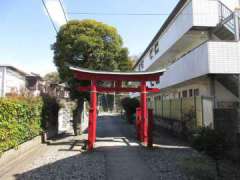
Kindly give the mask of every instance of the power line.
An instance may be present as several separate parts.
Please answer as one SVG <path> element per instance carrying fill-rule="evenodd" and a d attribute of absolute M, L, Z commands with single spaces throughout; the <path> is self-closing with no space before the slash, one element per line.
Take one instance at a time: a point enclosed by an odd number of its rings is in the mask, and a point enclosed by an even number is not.
<path fill-rule="evenodd" d="M 64 15 L 64 19 L 65 17 L 66 22 L 68 22 L 67 16 L 63 5 L 62 0 L 58 0 L 59 2 Z"/>
<path fill-rule="evenodd" d="M 167 16 L 170 14 L 168 13 L 112 13 L 96 12 L 70 12 L 72 11 L 68 12 L 68 14 L 77 15 L 104 15 L 109 16 L 107 15 L 120 16 Z"/>
<path fill-rule="evenodd" d="M 52 18 L 51 17 L 46 5 L 44 0 L 41 0 L 46 11 L 51 22 L 54 29 L 56 33 L 58 33 L 57 29 Z"/>
<path fill-rule="evenodd" d="M 167 13 L 113 13 L 97 12 L 81 12 L 73 11 L 69 11 L 68 14 L 77 15 L 95 15 L 112 16 L 168 16 L 171 14 Z M 208 15 L 212 13 L 194 13 L 194 16 L 195 15 Z M 187 16 L 191 16 L 193 15 L 193 13 L 181 13 L 181 15 Z"/>

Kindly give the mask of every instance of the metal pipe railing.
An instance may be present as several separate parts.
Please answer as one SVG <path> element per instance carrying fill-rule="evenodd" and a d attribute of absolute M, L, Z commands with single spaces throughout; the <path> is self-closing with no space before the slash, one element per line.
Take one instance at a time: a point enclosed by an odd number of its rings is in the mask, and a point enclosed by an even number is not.
<path fill-rule="evenodd" d="M 224 4 L 220 1 L 218 1 L 219 5 L 219 20 L 221 25 L 225 25 L 225 27 L 226 27 L 233 33 L 237 32 L 236 31 L 235 22 L 235 18 L 234 20 L 235 13 Z"/>

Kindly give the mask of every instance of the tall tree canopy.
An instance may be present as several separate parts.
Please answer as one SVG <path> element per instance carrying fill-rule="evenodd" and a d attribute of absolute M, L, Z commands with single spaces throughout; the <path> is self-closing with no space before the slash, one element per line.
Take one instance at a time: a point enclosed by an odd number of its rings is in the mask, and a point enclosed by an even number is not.
<path fill-rule="evenodd" d="M 128 49 L 123 47 L 123 43 L 122 39 L 115 28 L 111 26 L 105 24 L 94 20 L 84 20 L 80 21 L 76 20 L 73 20 L 62 26 L 58 32 L 56 42 L 53 47 L 54 51 L 54 61 L 59 73 L 60 79 L 68 83 L 71 88 L 71 94 L 73 98 L 77 98 L 79 101 L 79 105 L 83 103 L 83 99 L 88 97 L 88 93 L 80 93 L 75 91 L 76 80 L 73 79 L 72 73 L 69 69 L 69 66 L 74 66 L 96 70 L 100 70 L 111 71 L 115 70 L 120 71 L 126 71 L 130 70 L 132 66 L 132 62 L 128 59 Z M 76 83 L 87 84 L 90 82 L 82 82 L 84 81 Z"/>
<path fill-rule="evenodd" d="M 94 20 L 84 20 L 80 21 L 76 20 L 73 20 L 62 26 L 57 34 L 57 38 L 56 42 L 53 47 L 54 49 L 54 61 L 58 69 L 59 74 L 61 79 L 68 82 L 71 86 L 74 82 L 72 74 L 70 70 L 69 71 L 69 66 L 74 66 L 96 70 L 102 70 L 111 71 L 115 70 L 122 71 L 127 71 L 131 69 L 132 63 L 128 57 L 128 49 L 123 47 L 123 43 L 122 39 L 115 28 L 111 26 L 105 24 Z"/>
<path fill-rule="evenodd" d="M 58 69 L 60 76 L 62 80 L 67 80 L 71 79 L 70 72 L 68 67 L 69 65 L 92 69 L 93 70 L 105 70 L 110 71 L 114 70 L 127 71 L 131 69 L 131 63 L 128 57 L 128 49 L 123 47 L 122 39 L 115 28 L 113 27 L 94 20 L 83 20 L 81 21 L 75 20 L 67 22 L 69 23 L 61 27 L 57 37 L 56 43 L 54 45 L 54 61 Z"/>

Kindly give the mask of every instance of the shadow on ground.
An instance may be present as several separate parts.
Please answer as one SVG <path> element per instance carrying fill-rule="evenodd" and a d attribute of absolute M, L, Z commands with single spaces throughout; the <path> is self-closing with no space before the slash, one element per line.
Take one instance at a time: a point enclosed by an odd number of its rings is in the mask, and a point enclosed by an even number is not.
<path fill-rule="evenodd" d="M 160 148 L 146 149 L 145 147 L 137 146 L 131 146 L 128 144 L 125 146 L 115 146 L 99 147 L 95 148 L 93 152 L 82 152 L 77 155 L 60 160 L 57 161 L 20 174 L 16 174 L 15 177 L 17 180 L 38 179 L 50 180 L 55 179 L 81 179 L 85 180 L 90 179 L 112 179 L 113 176 L 114 179 L 137 180 L 146 179 L 148 176 L 148 179 L 171 178 L 185 179 L 183 174 L 177 168 L 176 161 L 180 152 L 184 153 L 185 149 L 172 149 Z M 69 144 L 69 149 L 61 149 L 58 151 L 75 151 L 70 142 Z M 144 165 L 144 167 L 131 167 L 136 164 L 140 163 Z M 79 144 L 74 144 L 76 146 L 81 145 Z M 176 155 L 176 151 L 178 152 Z M 142 157 L 139 159 L 137 158 Z"/>
<path fill-rule="evenodd" d="M 97 126 L 97 139 L 96 146 L 93 152 L 88 152 L 84 150 L 86 144 L 86 140 L 66 139 L 59 139 L 49 142 L 48 147 L 59 146 L 58 153 L 66 153 L 74 151 L 79 151 L 79 154 L 52 162 L 20 174 L 16 174 L 15 177 L 17 180 L 40 179 L 49 180 L 70 179 L 96 180 L 94 179 L 125 180 L 153 180 L 158 179 L 169 180 L 206 179 L 215 179 L 215 168 L 213 162 L 206 157 L 201 155 L 187 146 L 185 143 L 164 132 L 155 132 L 154 147 L 150 149 L 142 146 L 137 140 L 136 142 L 134 125 L 130 125 L 119 117 L 103 116 L 98 119 Z M 232 180 L 236 179 L 228 176 L 228 180 Z M 64 144 L 64 150 L 62 147 Z"/>

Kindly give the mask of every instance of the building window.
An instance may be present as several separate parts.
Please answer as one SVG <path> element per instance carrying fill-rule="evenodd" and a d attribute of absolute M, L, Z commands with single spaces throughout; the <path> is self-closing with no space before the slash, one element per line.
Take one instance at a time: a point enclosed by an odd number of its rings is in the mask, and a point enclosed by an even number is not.
<path fill-rule="evenodd" d="M 182 92 L 182 97 L 185 98 L 187 97 L 187 90 L 186 90 Z"/>
<path fill-rule="evenodd" d="M 155 50 L 155 54 L 157 54 L 159 51 L 159 43 L 157 43 L 159 42 L 155 43 L 154 50 Z"/>
<path fill-rule="evenodd" d="M 149 56 L 151 60 L 153 57 L 153 49 L 150 49 Z"/>
<path fill-rule="evenodd" d="M 191 88 L 189 91 L 189 97 L 192 97 L 193 95 L 193 90 Z"/>
<path fill-rule="evenodd" d="M 178 92 L 178 97 L 180 100 L 181 96 L 181 92 Z"/>
<path fill-rule="evenodd" d="M 199 89 L 194 89 L 194 96 L 199 96 L 200 92 L 199 94 Z"/>

